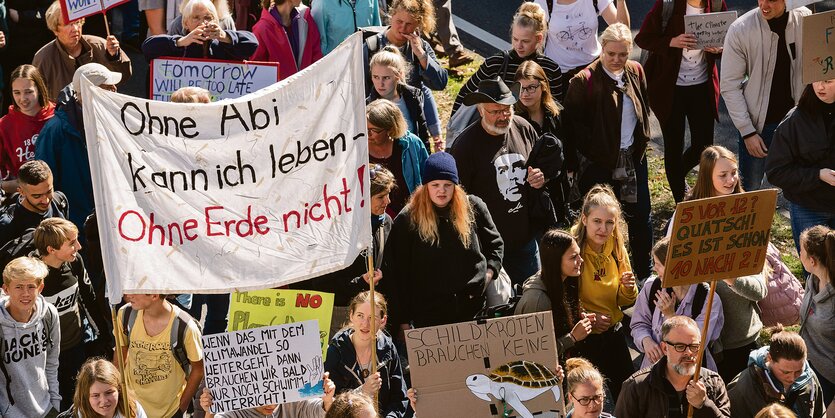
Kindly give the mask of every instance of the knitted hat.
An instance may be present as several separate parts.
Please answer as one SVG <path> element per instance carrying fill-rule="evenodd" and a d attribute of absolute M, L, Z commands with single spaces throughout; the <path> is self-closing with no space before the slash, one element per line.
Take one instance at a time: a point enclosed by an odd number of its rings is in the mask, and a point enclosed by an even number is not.
<path fill-rule="evenodd" d="M 447 180 L 459 185 L 459 179 L 455 160 L 452 155 L 445 152 L 438 152 L 429 156 L 422 168 L 422 184 L 426 184 L 432 181 L 439 180 Z"/>

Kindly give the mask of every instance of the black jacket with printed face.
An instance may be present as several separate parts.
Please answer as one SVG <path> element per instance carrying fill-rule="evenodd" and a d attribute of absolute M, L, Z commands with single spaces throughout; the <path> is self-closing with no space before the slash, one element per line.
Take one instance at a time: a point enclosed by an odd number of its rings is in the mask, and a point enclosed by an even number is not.
<path fill-rule="evenodd" d="M 832 214 L 835 213 L 835 188 L 820 179 L 820 170 L 824 168 L 835 169 L 835 123 L 827 127 L 824 118 L 819 114 L 812 114 L 795 107 L 787 115 L 777 128 L 768 151 L 766 166 L 769 182 L 783 189 L 784 196 L 790 201 L 813 210 Z"/>

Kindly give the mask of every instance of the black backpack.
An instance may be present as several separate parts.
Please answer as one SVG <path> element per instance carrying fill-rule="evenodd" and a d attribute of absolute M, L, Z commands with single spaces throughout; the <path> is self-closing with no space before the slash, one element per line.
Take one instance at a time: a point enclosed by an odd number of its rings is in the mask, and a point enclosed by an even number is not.
<path fill-rule="evenodd" d="M 191 366 L 191 362 L 188 358 L 184 342 L 185 334 L 188 327 L 188 323 L 193 321 L 200 330 L 200 324 L 190 315 L 176 306 L 172 305 L 175 315 L 174 321 L 171 328 L 170 339 L 170 344 L 173 355 L 184 371 L 187 376 Z M 130 347 L 130 334 L 138 316 L 138 311 L 132 308 L 131 304 L 126 304 L 120 309 L 124 310 L 122 318 L 122 330 L 126 338 L 126 346 Z"/>
<path fill-rule="evenodd" d="M 693 300 L 692 309 L 690 315 L 691 318 L 696 319 L 702 312 L 707 295 L 709 291 L 709 288 L 706 283 L 698 283 Z M 649 296 L 649 302 L 650 316 L 654 315 L 656 305 L 654 296 L 661 288 L 661 277 L 655 279 L 651 286 Z M 671 288 L 664 289 L 669 292 L 673 292 Z"/>
<path fill-rule="evenodd" d="M 2 272 L 8 264 L 10 262 L 16 258 L 26 256 L 35 251 L 34 238 L 34 234 L 35 228 L 27 228 L 23 234 L 7 242 L 0 247 L 0 272 Z"/>

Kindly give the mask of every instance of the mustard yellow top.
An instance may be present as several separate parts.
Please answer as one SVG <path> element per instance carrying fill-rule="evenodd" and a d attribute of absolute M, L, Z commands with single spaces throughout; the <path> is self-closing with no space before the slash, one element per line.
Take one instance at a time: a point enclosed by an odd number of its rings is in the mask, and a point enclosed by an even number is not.
<path fill-rule="evenodd" d="M 621 277 L 624 272 L 631 271 L 631 266 L 628 258 L 617 259 L 614 250 L 614 236 L 611 236 L 604 245 L 602 252 L 596 252 L 590 247 L 588 241 L 584 245 L 581 254 L 584 261 L 579 282 L 579 298 L 583 309 L 588 312 L 602 313 L 612 318 L 612 325 L 621 321 L 623 317 L 620 307 L 634 303 L 638 295 L 637 285 L 630 290 L 620 284 Z"/>

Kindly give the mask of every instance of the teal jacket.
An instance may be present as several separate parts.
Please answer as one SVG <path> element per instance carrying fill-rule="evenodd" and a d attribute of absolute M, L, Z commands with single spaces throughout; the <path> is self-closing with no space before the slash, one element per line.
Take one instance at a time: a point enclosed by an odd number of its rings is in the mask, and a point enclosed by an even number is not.
<path fill-rule="evenodd" d="M 422 141 L 416 136 L 408 131 L 404 136 L 398 139 L 399 144 L 402 150 L 401 157 L 403 175 L 410 194 L 414 192 L 416 188 L 422 184 L 422 177 L 421 175 L 423 166 L 428 157 L 428 153 Z"/>
<path fill-rule="evenodd" d="M 362 27 L 373 26 L 381 26 L 381 21 L 378 0 L 357 0 L 352 7 L 351 0 L 315 0 L 311 7 L 312 16 L 318 27 L 320 35 L 322 52 L 325 56 L 348 37 Z"/>

